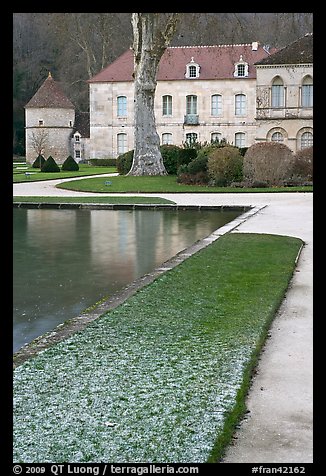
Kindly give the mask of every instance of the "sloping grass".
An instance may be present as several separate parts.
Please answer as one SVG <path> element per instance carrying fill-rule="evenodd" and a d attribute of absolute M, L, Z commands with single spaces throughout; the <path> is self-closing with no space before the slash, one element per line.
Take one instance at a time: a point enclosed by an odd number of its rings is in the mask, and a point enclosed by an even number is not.
<path fill-rule="evenodd" d="M 140 290 L 117 308 L 103 315 L 82 331 L 44 351 L 14 370 L 14 462 L 95 462 L 108 461 L 118 463 L 157 462 L 194 463 L 218 461 L 230 439 L 236 423 L 245 410 L 244 399 L 250 382 L 250 372 L 255 363 L 271 322 L 285 294 L 302 241 L 291 237 L 249 234 L 227 234 Z"/>
<path fill-rule="evenodd" d="M 169 175 L 167 176 L 142 176 L 138 177 L 130 176 L 119 176 L 109 177 L 110 185 L 106 185 L 107 179 L 101 178 L 100 177 L 80 180 L 75 180 L 57 185 L 57 188 L 87 192 L 95 192 L 112 193 L 116 192 L 123 193 L 188 193 L 193 192 L 218 193 L 271 192 L 290 191 L 288 192 L 305 191 L 312 191 L 312 187 L 286 187 L 264 188 L 250 188 L 246 189 L 242 188 L 202 186 L 198 185 L 187 185 L 177 183 L 176 176 Z"/>

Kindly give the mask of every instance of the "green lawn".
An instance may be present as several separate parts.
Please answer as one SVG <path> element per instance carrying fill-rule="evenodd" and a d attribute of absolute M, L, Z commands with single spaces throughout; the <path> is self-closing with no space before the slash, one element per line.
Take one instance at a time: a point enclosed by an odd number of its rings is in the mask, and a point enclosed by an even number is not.
<path fill-rule="evenodd" d="M 14 164 L 13 169 L 13 183 L 22 182 L 28 182 L 44 180 L 50 180 L 63 178 L 78 177 L 82 177 L 82 176 L 112 173 L 116 173 L 117 171 L 115 167 L 95 167 L 85 164 L 79 164 L 79 171 L 72 171 L 70 172 L 64 171 L 49 173 L 39 172 L 41 171 L 30 166 L 26 168 L 22 164 L 18 165 Z M 31 175 L 26 176 L 24 172 L 30 173 Z M 22 170 L 20 167 L 24 167 Z"/>
<path fill-rule="evenodd" d="M 231 438 L 235 426 L 245 411 L 245 396 L 249 387 L 250 375 L 272 320 L 285 294 L 302 241 L 291 237 L 239 233 L 225 235 L 139 291 L 118 307 L 104 314 L 82 331 L 40 353 L 14 370 L 14 462 L 36 463 L 89 462 L 110 461 L 116 463 L 194 463 L 218 461 Z"/>
<path fill-rule="evenodd" d="M 300 191 L 312 192 L 312 187 L 255 188 L 250 188 L 246 189 L 229 187 L 218 187 L 191 185 L 178 184 L 176 180 L 176 176 L 169 175 L 167 176 L 143 176 L 139 177 L 127 176 L 120 176 L 105 178 L 94 178 L 79 180 L 73 180 L 56 186 L 59 188 L 85 192 L 128 193 L 188 193 L 192 192 L 227 193 L 260 192 L 274 192 L 287 191 L 291 192 Z M 110 185 L 105 183 L 110 181 Z"/>

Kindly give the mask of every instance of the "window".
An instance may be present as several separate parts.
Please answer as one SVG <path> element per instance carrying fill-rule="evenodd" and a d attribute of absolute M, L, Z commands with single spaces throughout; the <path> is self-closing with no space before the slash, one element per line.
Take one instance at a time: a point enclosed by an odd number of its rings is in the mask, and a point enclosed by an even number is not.
<path fill-rule="evenodd" d="M 220 133 L 212 133 L 211 136 L 211 142 L 221 142 L 222 138 L 222 134 Z"/>
<path fill-rule="evenodd" d="M 235 134 L 235 146 L 240 148 L 245 147 L 245 133 L 240 132 Z"/>
<path fill-rule="evenodd" d="M 222 96 L 218 94 L 211 96 L 211 115 L 214 116 L 218 116 L 222 114 Z"/>
<path fill-rule="evenodd" d="M 76 159 L 80 159 L 81 157 L 81 151 L 79 150 L 75 150 L 75 157 Z"/>
<path fill-rule="evenodd" d="M 126 117 L 127 115 L 127 97 L 125 96 L 118 96 L 117 99 L 117 115 L 121 117 Z"/>
<path fill-rule="evenodd" d="M 235 97 L 235 115 L 245 115 L 246 113 L 246 96 L 243 94 L 237 94 Z"/>
<path fill-rule="evenodd" d="M 306 132 L 302 134 L 301 139 L 301 149 L 313 146 L 313 134 L 310 132 Z"/>
<path fill-rule="evenodd" d="M 75 136 L 75 142 L 80 142 L 80 137 L 77 133 Z"/>
<path fill-rule="evenodd" d="M 199 64 L 195 63 L 194 59 L 195 58 L 191 57 L 191 61 L 186 66 L 186 70 L 185 77 L 188 79 L 198 78 L 199 76 L 200 68 Z"/>
<path fill-rule="evenodd" d="M 313 107 L 313 82 L 311 76 L 306 76 L 308 77 L 305 77 L 302 84 L 301 105 L 303 107 Z"/>
<path fill-rule="evenodd" d="M 198 133 L 187 133 L 186 136 L 186 140 L 187 144 L 191 145 L 197 142 L 198 135 L 196 134 Z"/>
<path fill-rule="evenodd" d="M 186 98 L 186 114 L 197 114 L 197 96 L 193 95 L 188 95 Z"/>
<path fill-rule="evenodd" d="M 171 116 L 172 114 L 172 96 L 168 95 L 164 95 L 162 99 L 162 104 L 163 116 Z"/>
<path fill-rule="evenodd" d="M 44 121 L 43 120 L 39 120 L 38 123 L 39 126 L 43 126 L 44 125 Z"/>
<path fill-rule="evenodd" d="M 119 133 L 117 136 L 117 150 L 119 155 L 127 151 L 127 134 L 123 133 Z"/>
<path fill-rule="evenodd" d="M 282 79 L 280 77 L 276 77 L 273 82 L 272 86 L 271 95 L 271 102 L 272 108 L 284 107 L 284 87 Z"/>
<path fill-rule="evenodd" d="M 284 139 L 282 133 L 280 132 L 274 132 L 271 137 L 271 141 L 278 142 L 283 142 Z"/>
<path fill-rule="evenodd" d="M 239 60 L 234 66 L 235 66 L 234 73 L 234 77 L 247 77 L 248 75 L 248 63 L 245 62 L 242 55 L 240 55 L 240 59 Z"/>
<path fill-rule="evenodd" d="M 172 134 L 170 133 L 163 133 L 162 136 L 162 144 L 172 144 Z"/>

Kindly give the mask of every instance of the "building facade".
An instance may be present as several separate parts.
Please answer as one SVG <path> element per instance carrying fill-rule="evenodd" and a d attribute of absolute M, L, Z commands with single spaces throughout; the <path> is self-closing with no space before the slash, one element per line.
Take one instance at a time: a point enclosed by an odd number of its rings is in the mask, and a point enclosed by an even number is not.
<path fill-rule="evenodd" d="M 88 136 L 85 121 L 81 120 L 81 114 L 76 113 L 74 105 L 66 96 L 58 83 L 52 77 L 50 72 L 47 78 L 25 107 L 25 134 L 26 162 L 33 163 L 39 154 L 43 155 L 46 160 L 51 155 L 57 164 L 62 164 L 69 155 L 73 156 L 77 162 L 84 158 L 89 158 L 88 144 L 89 140 L 89 121 L 88 124 Z"/>
<path fill-rule="evenodd" d="M 294 152 L 302 146 L 306 137 L 305 132 L 312 133 L 312 107 L 303 106 L 313 92 L 308 90 L 312 84 L 312 35 L 307 35 L 282 50 L 268 49 L 255 42 L 249 44 L 167 48 L 161 59 L 158 72 L 154 107 L 157 130 L 161 143 L 181 145 L 186 142 L 195 141 L 203 143 L 221 139 L 240 147 L 248 147 L 257 141 L 281 139 L 282 127 L 284 140 Z M 133 55 L 132 50 L 128 50 L 89 81 L 90 99 L 90 157 L 115 157 L 134 148 L 134 108 Z M 278 77 L 284 82 L 284 103 L 275 104 Z M 310 49 L 304 55 L 293 54 L 302 48 Z M 287 58 L 288 64 L 279 63 L 280 57 Z M 297 123 L 293 121 L 295 111 Z"/>

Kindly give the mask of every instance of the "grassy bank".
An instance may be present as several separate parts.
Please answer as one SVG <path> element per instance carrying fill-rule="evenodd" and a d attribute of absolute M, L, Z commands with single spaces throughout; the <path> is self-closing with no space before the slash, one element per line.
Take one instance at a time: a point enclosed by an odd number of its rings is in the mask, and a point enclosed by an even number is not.
<path fill-rule="evenodd" d="M 193 192 L 218 193 L 271 192 L 291 192 L 304 191 L 311 192 L 313 187 L 284 187 L 262 188 L 250 188 L 218 187 L 194 185 L 177 184 L 176 176 L 169 175 L 167 176 L 143 176 L 139 177 L 127 176 L 115 176 L 108 179 L 102 177 L 79 180 L 75 180 L 57 185 L 57 188 L 86 192 L 121 193 L 188 193 Z M 110 184 L 105 184 L 109 180 Z"/>
<path fill-rule="evenodd" d="M 234 426 L 245 409 L 244 400 L 249 384 L 251 371 L 276 311 L 281 302 L 293 272 L 295 259 L 302 243 L 300 239 L 272 235 L 228 234 L 166 273 L 131 297 L 123 304 L 96 320 L 83 331 L 52 347 L 14 370 L 14 462 L 94 462 L 107 461 L 119 463 L 156 462 L 196 462 L 217 461 L 231 438 Z"/>
<path fill-rule="evenodd" d="M 104 196 L 96 197 L 92 196 L 84 197 L 64 197 L 60 196 L 58 197 L 50 196 L 46 197 L 36 196 L 17 196 L 13 198 L 13 202 L 22 202 L 27 203 L 31 202 L 36 203 L 80 203 L 121 204 L 173 204 L 176 202 L 162 198 L 157 197 L 123 196 Z"/>

